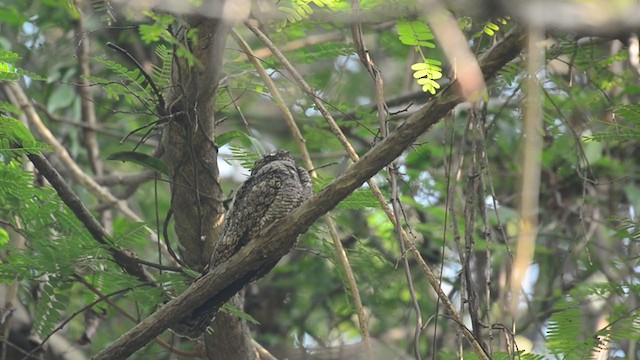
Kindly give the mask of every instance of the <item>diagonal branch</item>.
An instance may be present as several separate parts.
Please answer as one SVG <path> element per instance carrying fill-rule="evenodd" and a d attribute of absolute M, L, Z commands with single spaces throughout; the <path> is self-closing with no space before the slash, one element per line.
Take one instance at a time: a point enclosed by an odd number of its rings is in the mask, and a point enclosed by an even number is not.
<path fill-rule="evenodd" d="M 93 359 L 122 359 L 131 355 L 161 333 L 171 325 L 188 315 L 189 311 L 206 303 L 217 309 L 246 284 L 264 275 L 283 256 L 290 250 L 299 234 L 305 232 L 318 218 L 332 209 L 341 201 L 396 158 L 422 134 L 429 129 L 461 102 L 462 98 L 454 86 L 449 86 L 414 114 L 386 138 L 375 146 L 341 176 L 290 214 L 263 230 L 246 246 L 242 248 L 227 261 L 205 275 L 193 284 L 182 294 L 168 303 L 96 355 Z M 493 78 L 499 69 L 519 54 L 523 37 L 523 31 L 515 29 L 482 56 L 479 61 L 486 80 Z M 439 287 L 435 276 L 428 281 L 434 281 L 439 290 L 438 294 L 454 321 L 464 324 L 446 296 Z M 463 326 L 465 337 L 473 339 L 473 335 Z M 474 349 L 481 352 L 481 358 L 487 358 L 481 349 Z"/>
<path fill-rule="evenodd" d="M 49 181 L 65 204 L 70 208 L 96 241 L 101 244 L 106 246 L 109 251 L 118 265 L 129 274 L 136 277 L 145 283 L 153 283 L 154 279 L 141 265 L 134 254 L 128 251 L 113 246 L 106 230 L 90 212 L 62 177 L 42 154 L 38 154 L 27 155 L 31 161 L 41 174 Z"/>
<path fill-rule="evenodd" d="M 143 219 L 130 209 L 126 202 L 118 199 L 110 192 L 105 188 L 96 183 L 91 177 L 87 175 L 73 159 L 68 152 L 51 131 L 45 126 L 40 117 L 22 89 L 18 83 L 2 83 L 2 86 L 14 95 L 16 104 L 24 113 L 32 127 L 44 141 L 53 147 L 53 151 L 59 159 L 70 172 L 75 181 L 76 181 L 88 191 L 102 202 L 109 205 L 114 205 L 127 218 L 135 222 L 143 222 Z M 150 229 L 147 230 L 152 233 Z"/>

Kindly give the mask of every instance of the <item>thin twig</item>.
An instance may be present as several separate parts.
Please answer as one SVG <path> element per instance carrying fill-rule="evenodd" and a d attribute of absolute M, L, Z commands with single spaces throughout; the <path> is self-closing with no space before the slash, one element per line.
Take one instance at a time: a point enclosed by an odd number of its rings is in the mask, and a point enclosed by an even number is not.
<path fill-rule="evenodd" d="M 174 211 L 170 208 L 167 213 L 167 214 L 163 223 L 163 228 L 162 233 L 164 240 L 165 246 L 169 254 L 173 260 L 183 267 L 188 267 L 177 255 L 172 248 L 169 240 L 168 229 L 169 225 L 173 212 Z"/>
<path fill-rule="evenodd" d="M 77 42 L 76 53 L 79 73 L 77 90 L 80 98 L 82 122 L 94 127 L 97 126 L 97 119 L 95 111 L 94 97 L 89 82 L 89 77 L 91 76 L 90 63 L 90 46 L 89 37 L 83 37 L 84 29 L 84 20 L 81 13 L 74 22 L 74 26 L 75 38 Z M 99 176 L 103 174 L 103 165 L 100 159 L 100 151 L 96 133 L 89 129 L 85 128 L 83 132 L 84 141 L 89 157 L 89 162 L 94 175 Z M 79 6 L 78 1 L 74 0 L 75 6 Z"/>
<path fill-rule="evenodd" d="M 484 197 L 479 203 L 481 210 L 481 214 L 483 225 L 483 237 L 486 243 L 485 252 L 485 271 L 484 278 L 485 294 L 484 321 L 488 325 L 488 344 L 487 349 L 490 356 L 493 356 L 493 330 L 491 313 L 493 304 L 491 296 L 492 274 L 492 259 L 493 233 L 490 227 L 487 205 Z M 487 102 L 483 102 L 481 117 L 481 121 L 478 127 L 478 143 L 481 164 L 480 165 L 481 170 L 479 174 L 479 187 L 481 192 L 485 198 L 488 191 L 485 176 L 491 176 L 490 168 L 484 164 L 488 162 L 487 155 L 487 149 L 485 139 L 485 130 L 487 110 L 488 106 Z"/>
<path fill-rule="evenodd" d="M 85 122 L 79 122 L 53 114 L 44 106 L 40 103 L 34 102 L 34 106 L 39 110 L 45 114 L 48 119 L 52 121 L 70 125 L 84 129 L 90 130 L 94 132 L 119 139 L 123 141 L 125 140 L 138 143 L 142 141 L 142 138 L 137 136 L 129 136 L 126 134 L 109 129 L 97 124 L 93 125 Z M 156 147 L 160 144 L 156 139 L 148 139 L 143 144 L 147 146 Z"/>
<path fill-rule="evenodd" d="M 200 357 L 200 352 L 186 351 L 181 350 L 174 347 L 158 337 L 153 341 L 165 349 L 180 356 L 191 357 Z M 140 321 L 130 314 L 115 302 L 110 299 L 105 297 L 104 301 L 113 308 L 119 313 L 132 322 L 136 324 Z M 84 286 L 90 291 L 99 297 L 104 297 L 104 294 L 98 290 L 95 286 L 88 282 L 81 276 L 77 274 L 73 274 L 74 279 L 76 280 Z"/>
<path fill-rule="evenodd" d="M 478 314 L 478 305 L 477 292 L 471 266 L 471 261 L 475 244 L 475 226 L 478 208 L 477 206 L 480 169 L 480 161 L 478 158 L 478 143 L 476 134 L 480 126 L 478 122 L 477 106 L 475 103 L 469 112 L 470 122 L 471 150 L 472 154 L 471 161 L 471 165 L 468 176 L 468 184 L 466 194 L 464 213 L 465 229 L 465 245 L 463 269 L 467 291 L 467 306 L 469 314 L 471 318 L 472 329 L 478 341 L 483 345 L 481 337 L 481 329 L 480 318 Z"/>
<path fill-rule="evenodd" d="M 420 347 L 420 336 L 423 324 L 422 313 L 417 298 L 408 259 L 406 255 L 406 248 L 402 236 L 401 204 L 399 196 L 399 189 L 397 177 L 396 165 L 397 159 L 389 164 L 387 171 L 392 194 L 391 208 L 393 209 L 394 225 L 397 240 L 400 246 L 404 272 L 413 306 L 416 313 L 416 321 L 414 334 L 413 349 L 416 359 L 421 360 Z M 359 18 L 360 4 L 359 0 L 351 0 L 351 6 L 355 20 L 351 25 L 351 30 L 354 46 L 361 62 L 373 79 L 375 88 L 376 107 L 379 123 L 381 137 L 384 138 L 388 136 L 389 131 L 387 122 L 389 115 L 388 109 L 385 102 L 384 95 L 383 77 L 380 70 L 373 60 L 370 56 L 363 38 L 362 24 Z M 387 206 L 383 202 L 380 206 Z"/>
<path fill-rule="evenodd" d="M 45 345 L 46 342 L 56 333 L 62 329 L 72 320 L 78 315 L 98 304 L 108 298 L 131 291 L 134 287 L 129 287 L 120 289 L 100 297 L 91 303 L 86 305 L 80 309 L 69 316 L 63 321 L 44 338 L 37 347 L 30 351 L 23 359 L 24 360 L 29 358 L 33 354 L 34 354 Z"/>
<path fill-rule="evenodd" d="M 279 90 L 267 73 L 259 60 L 253 55 L 250 47 L 234 29 L 231 34 L 242 49 L 246 52 L 276 101 L 277 106 L 281 109 L 286 123 L 289 128 L 300 151 L 306 168 L 312 177 L 317 177 L 314 166 L 311 159 L 303 136 L 298 127 L 292 114 L 286 105 Z M 332 239 L 337 257 L 342 267 L 345 272 L 358 317 L 358 322 L 369 357 L 371 359 L 371 347 L 368 323 L 354 274 L 343 246 L 338 235 L 337 228 L 334 220 L 330 217 L 326 217 L 325 222 L 329 229 L 330 235 Z"/>
<path fill-rule="evenodd" d="M 107 47 L 115 50 L 126 56 L 130 61 L 134 63 L 140 72 L 144 77 L 151 87 L 158 100 L 157 110 L 160 116 L 167 116 L 167 109 L 165 105 L 165 101 L 160 91 L 151 77 L 147 72 L 143 66 L 126 50 L 110 42 L 107 42 Z"/>

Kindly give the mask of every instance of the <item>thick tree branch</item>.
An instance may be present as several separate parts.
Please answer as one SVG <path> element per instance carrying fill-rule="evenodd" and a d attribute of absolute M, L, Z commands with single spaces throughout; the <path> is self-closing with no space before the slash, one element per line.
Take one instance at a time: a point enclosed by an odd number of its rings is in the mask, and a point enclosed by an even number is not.
<path fill-rule="evenodd" d="M 262 231 L 246 246 L 224 263 L 205 275 L 179 296 L 168 303 L 95 356 L 94 359 L 122 359 L 129 356 L 160 334 L 172 324 L 188 315 L 191 310 L 199 307 L 206 303 L 213 307 L 219 307 L 245 285 L 256 278 L 262 276 L 283 256 L 290 250 L 299 234 L 305 232 L 311 224 L 334 207 L 356 189 L 396 158 L 422 134 L 429 129 L 463 100 L 453 84 L 445 89 L 355 163 L 341 176 L 290 214 Z M 523 32 L 517 29 L 512 31 L 501 41 L 483 55 L 479 61 L 486 80 L 493 78 L 499 69 L 516 56 L 521 51 Z"/>

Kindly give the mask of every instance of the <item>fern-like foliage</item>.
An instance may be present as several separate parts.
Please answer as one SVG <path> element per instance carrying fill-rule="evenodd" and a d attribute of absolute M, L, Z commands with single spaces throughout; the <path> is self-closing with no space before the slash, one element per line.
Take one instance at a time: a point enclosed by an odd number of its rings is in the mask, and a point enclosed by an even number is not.
<path fill-rule="evenodd" d="M 173 52 L 164 45 L 162 44 L 155 47 L 155 53 L 161 61 L 161 66 L 153 65 L 153 79 L 158 87 L 162 89 L 166 88 L 170 85 L 171 79 L 171 71 L 173 59 L 172 58 Z"/>
<path fill-rule="evenodd" d="M 95 12 L 101 14 L 101 20 L 108 25 L 110 25 L 116 21 L 114 11 L 110 0 L 91 0 L 90 2 L 92 7 Z"/>
<path fill-rule="evenodd" d="M 175 23 L 175 19 L 173 16 L 164 14 L 158 14 L 148 10 L 145 14 L 151 21 L 149 24 L 143 24 L 139 26 L 139 33 L 142 40 L 147 44 L 154 44 L 165 43 L 174 48 L 177 56 L 186 60 L 190 66 L 193 66 L 197 61 L 195 57 L 185 45 L 185 44 L 181 42 L 169 31 L 169 27 Z M 196 42 L 198 37 L 197 30 L 198 29 L 192 28 L 185 33 L 186 40 Z"/>
<path fill-rule="evenodd" d="M 19 59 L 18 54 L 8 51 L 0 50 L 0 81 L 10 81 L 17 80 L 19 76 L 17 68 L 12 64 Z"/>
<path fill-rule="evenodd" d="M 399 39 L 402 44 L 414 47 L 415 51 L 422 57 L 422 61 L 411 65 L 411 68 L 414 72 L 413 76 L 424 92 L 435 94 L 441 85 L 435 80 L 441 79 L 443 75 L 442 64 L 439 60 L 427 57 L 422 48 L 428 48 L 432 49 L 436 47 L 434 40 L 435 36 L 428 25 L 422 22 L 416 21 L 397 21 L 396 26 Z"/>
<path fill-rule="evenodd" d="M 547 346 L 550 352 L 564 359 L 584 359 L 589 358 L 592 352 L 598 344 L 597 340 L 592 337 L 587 337 L 583 332 L 583 313 L 580 308 L 580 304 L 576 300 L 570 299 L 564 299 L 555 303 L 553 315 L 550 317 L 547 329 Z"/>
<path fill-rule="evenodd" d="M 246 169 L 252 169 L 254 162 L 258 160 L 261 156 L 254 152 L 249 151 L 244 147 L 232 144 L 229 145 L 232 156 L 235 160 L 239 161 L 242 167 Z"/>
<path fill-rule="evenodd" d="M 499 77 L 498 79 L 502 82 L 508 87 L 512 87 L 515 84 L 520 81 L 522 72 L 522 63 L 516 62 L 510 62 L 504 66 L 498 73 Z"/>
<path fill-rule="evenodd" d="M 34 329 L 42 336 L 48 335 L 69 312 L 71 308 L 81 306 L 96 299 L 96 295 L 83 288 L 70 288 L 78 274 L 92 274 L 85 280 L 105 293 L 126 288 L 133 288 L 126 298 L 135 306 L 139 306 L 143 313 L 148 314 L 163 300 L 162 288 L 147 286 L 134 277 L 124 274 L 114 263 L 109 252 L 92 238 L 86 229 L 60 199 L 52 188 L 35 186 L 33 174 L 23 170 L 19 158 L 6 158 L 0 164 L 0 217 L 3 221 L 1 227 L 9 227 L 26 239 L 30 246 L 26 249 L 10 248 L 6 240 L 0 242 L 1 250 L 8 251 L 5 259 L 0 265 L 0 282 L 25 282 L 38 285 L 39 293 L 34 315 Z M 132 249 L 146 246 L 146 233 L 142 224 L 134 224 L 119 218 L 114 224 L 114 242 Z M 159 278 L 165 288 L 177 289 L 185 278 L 174 274 Z M 70 293 L 82 295 L 79 299 L 70 299 Z M 78 304 L 83 298 L 87 302 Z"/>
<path fill-rule="evenodd" d="M 48 147 L 41 143 L 37 142 L 28 129 L 18 120 L 13 118 L 0 115 L 0 158 L 7 160 L 19 158 L 24 155 L 39 153 L 41 151 L 48 149 Z"/>
<path fill-rule="evenodd" d="M 139 69 L 130 69 L 119 63 L 106 58 L 96 57 L 95 61 L 103 64 L 112 72 L 119 77 L 119 81 L 111 81 L 95 76 L 88 77 L 92 82 L 104 85 L 104 88 L 109 98 L 119 100 L 122 96 L 129 104 L 138 104 L 142 103 L 145 107 L 153 108 L 152 104 L 154 103 L 155 99 L 150 85 L 145 83 L 145 79 Z"/>
<path fill-rule="evenodd" d="M 482 29 L 473 35 L 474 38 L 482 36 L 483 34 L 492 37 L 496 35 L 496 32 L 506 25 L 507 25 L 510 19 L 508 16 L 503 18 L 498 18 L 493 21 L 487 21 L 484 25 Z"/>
<path fill-rule="evenodd" d="M 289 24 L 294 24 L 308 18 L 313 14 L 314 10 L 311 5 L 313 5 L 317 8 L 326 8 L 333 10 L 344 5 L 339 2 L 341 1 L 331 0 L 294 0 L 287 4 L 279 4 L 278 9 L 283 12 L 285 16 L 283 20 L 277 24 L 277 28 L 280 30 Z"/>
<path fill-rule="evenodd" d="M 355 191 L 344 200 L 338 204 L 337 209 L 357 210 L 361 210 L 369 208 L 375 208 L 379 207 L 379 203 L 376 198 L 369 189 L 362 188 Z M 318 192 L 334 180 L 333 178 L 315 178 L 313 186 L 313 191 Z"/>
<path fill-rule="evenodd" d="M 21 76 L 26 76 L 34 80 L 43 81 L 47 79 L 34 73 L 30 72 L 15 65 L 15 64 L 20 58 L 18 54 L 8 51 L 0 49 L 0 81 L 13 81 L 17 80 Z"/>
<path fill-rule="evenodd" d="M 597 141 L 601 142 L 608 141 L 634 141 L 640 138 L 640 105 L 634 104 L 624 104 L 616 106 L 613 110 L 613 112 L 616 116 L 621 118 L 614 126 L 610 126 L 606 130 L 584 137 L 584 141 Z"/>
<path fill-rule="evenodd" d="M 70 300 L 67 294 L 71 284 L 67 282 L 59 282 L 57 278 L 46 277 L 47 281 L 43 283 L 40 289 L 39 298 L 36 307 L 34 328 L 37 333 L 44 336 L 50 333 L 59 322 L 63 320 L 64 314 L 68 307 Z"/>

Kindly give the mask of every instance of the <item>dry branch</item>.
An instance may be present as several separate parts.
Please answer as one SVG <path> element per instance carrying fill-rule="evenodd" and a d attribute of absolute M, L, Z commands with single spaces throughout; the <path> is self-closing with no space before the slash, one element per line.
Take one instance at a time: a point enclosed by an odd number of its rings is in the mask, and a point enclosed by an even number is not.
<path fill-rule="evenodd" d="M 375 146 L 341 176 L 290 214 L 262 231 L 246 246 L 224 263 L 205 275 L 179 296 L 161 308 L 95 356 L 94 359 L 123 359 L 129 356 L 160 334 L 171 325 L 188 315 L 190 310 L 207 303 L 214 307 L 219 307 L 245 285 L 256 278 L 265 274 L 270 267 L 289 251 L 298 235 L 306 231 L 313 222 L 333 208 L 366 181 L 395 159 L 421 135 L 435 124 L 463 100 L 455 87 L 455 83 L 443 90 L 386 138 Z M 499 69 L 520 53 L 523 33 L 517 29 L 507 34 L 505 38 L 485 53 L 479 61 L 486 80 L 493 78 Z"/>

